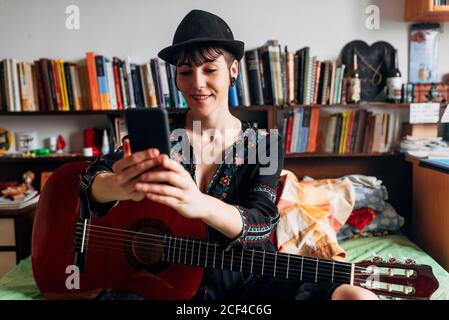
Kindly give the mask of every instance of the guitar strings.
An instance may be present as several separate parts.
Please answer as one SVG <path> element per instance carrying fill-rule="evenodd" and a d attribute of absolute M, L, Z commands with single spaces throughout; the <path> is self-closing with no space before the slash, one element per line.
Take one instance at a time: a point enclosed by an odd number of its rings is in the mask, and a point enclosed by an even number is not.
<path fill-rule="evenodd" d="M 122 232 L 120 233 L 124 234 L 129 237 L 134 237 L 131 234 L 141 235 L 140 239 L 157 238 L 163 240 L 159 243 L 165 243 L 164 240 L 165 235 L 159 235 L 140 232 L 125 230 L 108 227 L 101 226 L 92 224 L 87 224 L 87 226 L 116 231 Z M 324 259 L 320 261 L 324 263 L 334 264 L 340 266 L 344 266 L 346 267 L 350 265 L 350 263 L 341 262 L 337 261 L 329 261 Z M 316 262 L 316 258 L 312 258 L 304 257 L 305 260 L 312 262 Z M 355 268 L 360 269 L 365 271 L 369 268 L 354 266 Z M 119 233 L 109 232 L 109 234 L 122 235 Z M 275 252 L 266 251 L 270 254 L 275 254 Z M 83 225 L 80 223 L 78 223 L 81 229 Z M 168 237 L 175 237 L 175 236 L 168 235 Z M 101 232 L 98 229 L 97 232 Z M 198 239 L 194 241 L 199 241 Z"/>
<path fill-rule="evenodd" d="M 175 245 L 174 243 L 173 255 L 174 257 L 176 249 Z M 122 241 L 128 241 L 130 240 L 121 239 L 117 239 L 115 240 Z M 292 258 L 302 259 L 302 257 L 300 256 L 296 256 Z M 309 261 L 317 262 L 317 259 L 309 259 Z M 250 258 L 248 257 L 243 256 L 243 260 L 246 260 Z M 315 269 L 316 266 L 309 266 L 309 268 Z M 336 271 L 338 273 L 344 273 L 344 272 L 337 270 L 333 270 Z M 178 255 L 178 262 L 179 264 L 180 256 L 180 252 Z M 280 267 L 276 269 L 279 270 L 284 271 L 282 270 L 286 268 L 280 268 Z M 340 275 L 334 275 L 334 277 L 343 277 Z M 316 274 L 316 272 L 314 271 L 310 271 L 310 273 Z M 181 244 L 180 246 L 177 250 L 182 249 Z M 322 268 L 318 268 L 322 271 L 323 270 L 323 266 L 320 267 Z M 182 241 L 182 238 L 177 238 L 181 241 Z M 275 253 L 269 252 L 266 253 L 274 254 Z M 251 252 L 250 250 L 246 250 L 247 252 Z M 168 260 L 172 259 L 170 258 L 172 257 L 168 257 Z M 366 273 L 365 274 L 361 274 L 366 277 Z M 202 257 L 202 256 L 201 252 L 199 256 Z M 105 242 L 108 244 L 110 244 L 110 242 Z M 207 257 L 204 257 L 204 262 L 206 258 Z M 355 273 L 356 276 L 359 273 Z M 281 262 L 279 265 L 282 266 Z M 267 260 L 267 266 L 268 264 L 269 260 L 268 262 Z M 116 233 L 114 234 L 116 235 L 118 234 Z M 160 246 L 164 246 L 166 245 L 162 245 Z M 348 275 L 351 273 L 347 273 Z M 104 230 L 103 233 L 105 233 Z M 247 262 L 244 263 L 247 264 Z M 294 270 L 293 267 L 292 270 Z M 144 234 L 147 235 L 149 234 Z M 191 241 L 193 240 L 188 240 Z M 322 277 L 324 276 L 319 276 Z M 107 231 L 106 233 L 108 233 Z M 109 234 L 111 234 L 110 232 Z M 115 233 L 111 233 L 113 234 Z M 170 235 L 169 237 L 171 237 Z M 105 238 L 104 236 L 103 238 Z M 105 243 L 104 241 L 103 243 Z M 240 252 L 239 250 L 238 252 Z M 199 257 L 198 259 L 200 259 Z M 175 262 L 174 260 L 173 262 Z M 323 260 L 322 262 L 324 262 Z M 270 267 L 272 267 L 271 265 Z M 187 239 L 186 240 L 187 242 Z M 192 253 L 193 255 L 193 252 Z M 259 261 L 260 263 L 260 260 Z M 306 266 L 307 268 L 307 265 Z"/>
<path fill-rule="evenodd" d="M 321 264 L 326 264 L 321 266 L 321 270 L 327 264 L 332 264 L 337 267 L 344 266 L 349 268 L 351 264 L 347 263 L 341 263 L 323 260 L 320 260 Z M 91 232 L 101 233 L 111 235 L 130 237 L 128 235 L 124 234 L 113 233 L 105 231 L 101 231 L 97 230 L 98 231 L 90 231 L 90 234 L 94 234 Z M 115 240 L 122 241 L 127 241 L 137 243 L 141 243 L 145 245 L 149 244 L 148 242 L 136 241 L 137 240 L 127 239 L 115 238 Z M 157 241 L 160 245 L 169 247 L 168 251 L 172 250 L 171 243 L 166 243 L 166 241 Z M 315 258 L 310 258 L 304 257 L 304 261 L 314 263 L 318 260 Z M 291 255 L 292 258 L 302 259 L 302 256 Z M 276 254 L 276 252 L 265 251 L 266 253 L 272 255 Z M 166 239 L 170 241 L 175 237 L 170 236 L 165 236 L 169 239 Z M 144 234 L 147 236 L 146 238 L 155 236 L 157 235 Z M 366 268 L 354 266 L 364 270 Z M 195 241 L 200 241 L 198 240 L 188 240 L 192 242 Z M 216 244 L 209 244 L 209 246 L 213 246 Z M 105 238 L 110 239 L 112 238 L 106 237 L 102 237 Z M 139 239 L 145 239 L 140 236 Z M 178 239 L 183 239 L 180 237 L 176 237 Z M 247 252 L 250 252 L 250 250 L 246 249 Z M 343 271 L 337 271 L 341 273 Z M 346 273 L 350 275 L 350 272 Z M 173 243 L 173 248 L 175 245 Z M 155 243 L 154 241 L 151 243 Z M 258 260 L 259 262 L 262 260 Z"/>
<path fill-rule="evenodd" d="M 303 267 L 303 275 L 309 276 L 309 275 L 313 274 L 317 281 L 314 282 L 323 282 L 327 281 L 331 283 L 344 283 L 348 284 L 349 280 L 347 277 L 339 276 L 330 277 L 321 275 L 317 277 L 315 271 L 309 271 Z M 123 256 L 123 250 L 127 252 L 133 252 L 130 246 L 124 249 L 122 246 L 116 247 L 110 247 L 102 245 L 88 244 L 89 250 L 100 252 L 110 252 L 119 254 Z M 358 277 L 356 273 L 353 278 L 355 284 L 360 284 L 361 282 L 366 280 L 366 274 L 362 277 Z M 300 275 L 298 278 L 299 271 L 300 269 L 293 268 L 293 265 L 290 269 L 298 272 L 297 274 L 293 273 L 293 279 L 302 280 Z M 250 268 L 246 265 L 240 272 L 247 272 L 251 273 L 248 269 Z M 155 255 L 143 255 L 144 258 L 152 257 Z M 170 260 L 166 261 L 162 261 L 172 263 L 178 263 L 175 261 L 171 262 Z M 271 276 L 271 272 L 264 275 Z M 304 280 L 303 281 L 309 282 L 312 280 Z M 81 247 L 76 246 L 77 250 Z M 196 267 L 195 264 L 191 266 Z M 201 268 L 203 266 L 197 265 Z"/>
<path fill-rule="evenodd" d="M 338 262 L 334 262 L 336 263 L 332 266 L 334 273 L 340 273 L 349 275 L 352 273 L 348 272 L 346 273 L 335 268 L 336 265 L 338 268 Z M 325 266 L 327 265 L 322 265 L 324 263 L 333 264 L 333 262 L 328 262 L 324 260 L 319 260 L 321 261 L 321 265 L 317 267 L 321 270 L 326 270 Z M 305 258 L 304 261 L 308 260 L 307 263 L 311 263 L 316 264 L 318 259 L 314 258 L 316 259 Z M 290 256 L 294 259 L 302 259 L 302 256 Z M 116 237 L 116 240 L 121 241 L 127 241 L 132 242 L 132 240 L 118 239 Z M 168 246 L 168 253 L 170 253 L 169 251 L 172 250 L 171 245 L 169 242 Z M 133 241 L 136 243 L 140 243 L 147 244 L 146 242 L 137 241 Z M 173 245 L 173 252 L 176 251 L 175 242 Z M 112 234 L 107 232 L 102 231 L 96 231 L 108 234 Z M 268 254 L 274 255 L 275 253 L 267 251 Z M 259 262 L 262 260 L 258 259 L 254 259 L 253 261 L 257 261 Z M 180 244 L 178 250 L 179 252 L 179 249 L 183 250 L 183 249 Z M 168 236 L 170 241 L 173 239 L 171 236 Z M 361 274 L 365 276 L 367 272 L 363 272 L 365 273 L 359 273 Z M 166 246 L 163 241 L 161 245 L 162 246 Z M 279 262 L 280 266 L 282 264 L 282 260 L 280 260 Z M 268 261 L 267 260 L 267 264 L 271 267 L 273 267 L 268 264 L 270 262 Z M 182 238 L 177 238 L 181 241 L 183 241 Z M 244 257 L 244 258 L 248 259 L 252 260 L 248 257 Z M 345 266 L 350 267 L 350 263 Z M 308 266 L 311 268 L 316 268 L 313 266 Z M 247 249 L 246 252 L 251 252 L 251 251 Z M 358 267 L 361 269 L 365 269 L 366 268 Z M 185 239 L 186 243 L 187 245 L 187 239 Z M 192 247 L 193 249 L 194 244 L 193 242 Z M 192 242 L 194 241 L 192 240 L 188 240 Z M 176 243 L 176 237 L 175 239 L 174 243 L 175 241 Z M 117 235 L 117 233 L 113 234 L 116 235 Z M 144 235 L 148 235 L 150 234 L 146 234 Z M 178 255 L 180 256 L 180 252 Z M 119 235 L 122 236 L 124 235 Z M 102 237 L 105 238 L 107 237 Z M 200 255 L 201 257 L 201 252 Z"/>
<path fill-rule="evenodd" d="M 337 282 L 340 283 L 350 283 L 348 276 L 334 275 L 334 277 L 323 275 L 316 276 L 315 270 L 308 270 L 305 266 L 303 269 L 302 275 L 311 278 L 316 278 L 318 282 L 322 282 L 327 281 L 333 283 Z M 131 247 L 124 248 L 120 246 L 121 247 L 113 247 L 101 245 L 97 245 L 97 243 L 91 244 L 88 245 L 89 250 L 95 251 L 110 252 L 118 254 L 123 255 L 123 251 L 130 253 L 134 253 Z M 301 276 L 299 268 L 294 268 L 294 264 L 290 268 L 290 278 L 302 280 L 302 276 Z M 236 272 L 238 271 L 251 273 L 250 268 L 245 261 L 241 270 L 230 270 Z M 278 271 L 278 275 L 284 272 L 286 277 L 286 270 L 283 266 L 279 266 L 276 270 Z M 162 255 L 149 254 L 144 254 L 139 256 L 145 259 L 145 258 L 149 258 Z M 165 257 L 161 260 L 164 262 L 184 264 L 178 261 L 171 261 L 170 256 L 167 260 Z M 275 277 L 274 271 L 268 269 L 265 275 L 269 276 L 273 275 Z M 357 277 L 354 278 L 355 281 L 361 280 L 365 280 Z M 185 265 L 196 267 L 195 265 L 191 265 L 186 263 Z M 77 250 L 81 247 L 76 246 Z M 198 265 L 199 267 L 203 267 L 202 265 Z M 310 268 L 315 269 L 311 265 Z M 210 266 L 214 264 L 211 262 Z M 215 269 L 219 269 L 216 266 Z"/>
<path fill-rule="evenodd" d="M 110 248 L 103 246 L 93 246 L 89 243 L 89 247 L 93 247 L 88 250 L 99 252 L 110 252 L 115 253 L 121 255 L 123 255 L 123 251 L 121 247 L 120 249 L 114 248 Z M 365 277 L 361 278 L 356 276 L 355 275 L 353 284 L 363 287 L 365 287 L 361 285 L 363 281 L 367 281 Z M 379 292 L 379 294 L 383 294 L 386 295 L 391 294 L 391 292 L 381 288 L 370 288 Z M 332 283 L 337 283 L 348 284 L 347 280 L 345 279 L 346 281 L 341 282 L 339 281 L 329 281 Z M 317 279 L 321 280 L 324 278 L 321 276 Z M 329 280 L 329 277 L 323 279 L 328 280 Z M 291 279 L 294 280 L 301 280 L 299 279 Z M 323 281 L 316 281 L 319 282 L 325 282 Z M 81 248 L 77 247 L 75 247 L 79 249 Z M 309 282 L 311 281 L 307 281 L 305 282 Z M 118 249 L 116 250 L 113 249 Z"/>

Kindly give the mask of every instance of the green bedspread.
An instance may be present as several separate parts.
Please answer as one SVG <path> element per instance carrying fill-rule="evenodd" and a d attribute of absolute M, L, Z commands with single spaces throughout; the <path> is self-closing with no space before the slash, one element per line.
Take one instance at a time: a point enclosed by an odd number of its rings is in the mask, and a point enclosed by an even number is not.
<path fill-rule="evenodd" d="M 449 274 L 428 255 L 404 236 L 400 235 L 391 235 L 384 237 L 377 237 L 347 240 L 342 242 L 341 245 L 347 252 L 347 260 L 353 262 L 364 260 L 372 258 L 372 254 L 376 254 L 387 259 L 389 254 L 398 258 L 406 257 L 414 260 L 419 264 L 423 264 L 432 265 L 434 274 L 439 281 L 440 285 L 439 289 L 433 294 L 432 299 L 443 300 L 449 300 Z M 31 258 L 24 259 L 13 269 L 0 279 L 0 300 L 13 300 L 44 299 L 37 288 L 33 277 L 31 265 Z"/>

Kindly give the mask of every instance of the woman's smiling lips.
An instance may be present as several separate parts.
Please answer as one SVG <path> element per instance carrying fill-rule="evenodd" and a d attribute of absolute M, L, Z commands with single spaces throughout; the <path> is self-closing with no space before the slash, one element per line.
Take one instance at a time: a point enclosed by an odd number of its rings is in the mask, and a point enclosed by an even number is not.
<path fill-rule="evenodd" d="M 191 95 L 192 98 L 197 102 L 205 102 L 206 100 L 212 96 L 213 95 Z"/>

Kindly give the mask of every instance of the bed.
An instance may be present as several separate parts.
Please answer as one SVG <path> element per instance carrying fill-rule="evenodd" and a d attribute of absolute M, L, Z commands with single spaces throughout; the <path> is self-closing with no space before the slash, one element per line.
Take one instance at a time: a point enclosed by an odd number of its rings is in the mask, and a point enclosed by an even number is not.
<path fill-rule="evenodd" d="M 347 253 L 347 261 L 359 261 L 372 258 L 372 254 L 376 254 L 384 258 L 388 258 L 389 254 L 399 258 L 405 257 L 413 259 L 419 264 L 426 264 L 432 266 L 434 273 L 440 284 L 439 288 L 430 299 L 435 300 L 449 300 L 449 273 L 442 268 L 438 263 L 423 251 L 406 237 L 402 235 L 389 235 L 382 237 L 361 238 L 346 240 L 340 243 Z M 19 262 L 18 265 L 0 279 L 0 300 L 35 300 L 44 299 L 37 287 L 33 277 L 31 262 L 31 256 Z"/>

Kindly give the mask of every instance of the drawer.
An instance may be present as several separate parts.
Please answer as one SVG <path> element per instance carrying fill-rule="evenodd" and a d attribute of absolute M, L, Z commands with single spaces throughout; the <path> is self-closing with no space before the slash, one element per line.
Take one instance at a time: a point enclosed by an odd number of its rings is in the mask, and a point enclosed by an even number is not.
<path fill-rule="evenodd" d="M 14 267 L 16 266 L 16 253 L 14 252 L 1 252 L 0 250 L 0 278 Z"/>
<path fill-rule="evenodd" d="M 0 246 L 16 246 L 15 237 L 14 218 L 8 218 L 6 219 L 0 219 Z"/>

